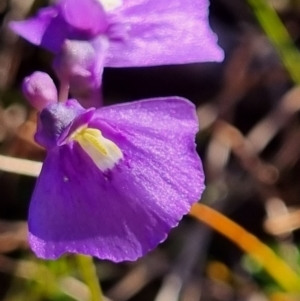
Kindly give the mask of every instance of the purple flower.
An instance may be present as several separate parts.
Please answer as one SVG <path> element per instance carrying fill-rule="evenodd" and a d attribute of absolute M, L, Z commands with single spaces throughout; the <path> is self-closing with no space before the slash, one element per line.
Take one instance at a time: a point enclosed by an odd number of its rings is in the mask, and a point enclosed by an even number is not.
<path fill-rule="evenodd" d="M 53 6 L 39 10 L 38 15 L 25 21 L 11 22 L 11 27 L 20 35 L 34 44 L 39 45 L 55 53 L 59 53 L 65 40 L 72 40 L 89 41 L 93 44 L 98 39 L 107 44 L 107 49 L 101 48 L 100 57 L 105 53 L 104 67 L 122 67 L 145 66 L 168 64 L 177 64 L 210 61 L 222 61 L 223 53 L 216 43 L 216 37 L 210 29 L 208 21 L 208 0 L 122 0 L 60 0 Z"/>
<path fill-rule="evenodd" d="M 95 99 L 95 92 L 99 95 L 101 86 L 103 67 L 130 67 L 214 61 L 221 61 L 223 57 L 223 52 L 216 43 L 217 39 L 210 29 L 208 21 L 208 0 L 98 0 L 59 0 L 54 5 L 39 10 L 36 16 L 25 21 L 11 22 L 11 28 L 20 35 L 32 43 L 43 47 L 56 54 L 55 68 L 61 80 L 70 82 L 70 91 L 76 98 Z"/>
<path fill-rule="evenodd" d="M 56 258 L 66 252 L 81 253 L 115 261 L 134 260 L 143 255 L 163 241 L 172 227 L 176 226 L 182 217 L 200 197 L 204 188 L 204 176 L 201 162 L 196 152 L 194 139 L 198 129 L 198 122 L 193 104 L 183 98 L 169 97 L 144 100 L 97 109 L 83 109 L 76 100 L 69 100 L 64 103 L 49 104 L 39 113 L 38 128 L 35 139 L 47 149 L 47 155 L 32 198 L 29 214 L 29 227 L 31 247 L 38 257 L 52 259 Z"/>

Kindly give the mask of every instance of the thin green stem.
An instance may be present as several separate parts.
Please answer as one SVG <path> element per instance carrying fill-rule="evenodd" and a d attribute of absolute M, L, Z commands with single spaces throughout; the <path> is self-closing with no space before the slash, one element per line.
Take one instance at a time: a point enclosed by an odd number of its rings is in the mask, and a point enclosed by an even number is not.
<path fill-rule="evenodd" d="M 83 279 L 89 288 L 90 289 L 91 297 L 90 301 L 104 301 L 103 295 L 102 292 L 96 272 L 92 257 L 83 255 L 77 255 L 76 257 L 82 276 Z"/>
<path fill-rule="evenodd" d="M 281 21 L 273 7 L 269 4 L 267 0 L 248 0 L 249 5 L 251 6 L 257 19 L 267 35 L 277 50 L 284 64 L 292 79 L 296 84 L 300 84 L 300 54 L 295 45 L 287 30 Z"/>

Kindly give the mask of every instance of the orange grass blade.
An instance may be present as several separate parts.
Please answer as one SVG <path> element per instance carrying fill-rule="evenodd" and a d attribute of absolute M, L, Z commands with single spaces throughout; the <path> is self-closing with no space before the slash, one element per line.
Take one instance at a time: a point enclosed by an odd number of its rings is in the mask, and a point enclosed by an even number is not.
<path fill-rule="evenodd" d="M 206 224 L 232 241 L 244 251 L 250 255 L 254 259 L 259 262 L 262 266 L 277 283 L 285 290 L 289 292 L 300 293 L 300 276 L 295 273 L 290 267 L 267 246 L 243 228 L 222 214 L 211 208 L 205 205 L 197 203 L 192 208 L 189 214 L 200 221 L 204 222 Z"/>

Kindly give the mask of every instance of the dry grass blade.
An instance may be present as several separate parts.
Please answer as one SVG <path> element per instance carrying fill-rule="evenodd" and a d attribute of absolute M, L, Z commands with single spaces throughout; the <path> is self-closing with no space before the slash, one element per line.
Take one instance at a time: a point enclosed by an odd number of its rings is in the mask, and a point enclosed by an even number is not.
<path fill-rule="evenodd" d="M 7 156 L 1 155 L 0 156 L 0 170 L 7 172 L 36 177 L 40 174 L 42 163 L 40 162 L 23 159 L 15 158 Z"/>
<path fill-rule="evenodd" d="M 151 281 L 155 278 L 161 276 L 167 269 L 167 265 L 163 260 L 156 256 L 156 257 L 147 258 L 141 262 L 138 266 L 134 268 L 119 282 L 107 292 L 107 295 L 113 299 L 121 301 L 129 300 L 131 298 L 135 295 L 147 285 Z"/>
<path fill-rule="evenodd" d="M 286 95 L 282 98 L 281 103 L 264 118 L 261 122 L 257 123 L 248 135 L 247 138 L 252 145 L 253 148 L 256 154 L 257 153 L 261 152 L 268 144 L 278 132 L 281 128 L 285 126 L 287 122 L 291 119 L 292 115 L 299 111 L 300 107 L 300 87 L 295 87 L 286 93 Z"/>
<path fill-rule="evenodd" d="M 264 183 L 269 184 L 274 184 L 278 178 L 278 171 L 273 165 L 266 163 L 258 157 L 253 149 L 251 144 L 242 134 L 237 128 L 226 122 L 220 120 L 215 123 L 213 131 L 214 137 L 216 139 L 225 145 L 227 145 L 237 157 L 240 161 L 244 169 L 248 171 L 255 178 Z"/>
<path fill-rule="evenodd" d="M 12 222 L 0 221 L 0 253 L 10 252 L 16 249 L 21 248 L 27 248 L 28 245 L 27 240 L 27 230 L 28 232 L 27 223 L 25 222 Z"/>

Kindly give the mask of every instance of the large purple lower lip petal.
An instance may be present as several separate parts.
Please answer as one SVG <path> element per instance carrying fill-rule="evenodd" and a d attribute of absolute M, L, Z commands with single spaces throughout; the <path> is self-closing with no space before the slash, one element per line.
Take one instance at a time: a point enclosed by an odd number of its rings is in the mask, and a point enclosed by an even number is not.
<path fill-rule="evenodd" d="M 204 189 L 204 178 L 201 163 L 195 151 L 194 136 L 198 127 L 193 105 L 185 100 L 178 98 L 161 98 L 104 108 L 97 111 L 88 126 L 101 130 L 104 137 L 112 140 L 123 152 L 124 158 L 108 171 L 101 172 L 76 141 L 53 149 L 48 153 L 32 199 L 29 216 L 30 244 L 37 256 L 44 258 L 56 258 L 66 252 L 81 253 L 115 261 L 134 260 L 152 249 L 160 242 L 165 239 L 168 233 L 188 211 L 192 203 L 196 202 Z"/>
<path fill-rule="evenodd" d="M 31 204 L 29 220 L 30 240 L 31 247 L 38 257 L 47 258 L 56 258 L 66 252 L 81 253 L 115 261 L 134 260 L 144 254 L 165 238 L 170 227 L 164 217 L 150 211 L 143 204 L 137 196 L 125 196 L 130 191 L 132 186 L 130 178 L 126 178 L 120 168 L 125 167 L 121 165 L 113 172 L 105 174 L 100 173 L 76 144 L 72 151 L 66 146 L 61 148 L 58 154 L 51 154 L 45 161 L 43 171 Z M 80 174 L 75 174 L 72 165 L 76 164 Z M 62 160 L 66 161 L 69 156 L 69 164 L 63 164 Z M 125 187 L 120 189 L 120 179 Z"/>
<path fill-rule="evenodd" d="M 123 18 L 123 27 L 126 27 L 127 39 L 116 39 L 112 38 L 106 62 L 106 66 L 113 67 L 148 66 L 168 64 L 178 64 L 202 62 L 215 61 L 222 61 L 224 56 L 223 52 L 217 44 L 217 36 L 211 31 L 208 20 L 208 12 L 209 0 L 203 0 L 196 1 L 192 0 L 176 1 L 163 0 L 159 1 L 155 0 L 142 1 L 138 0 L 123 1 L 123 4 L 118 11 Z"/>

